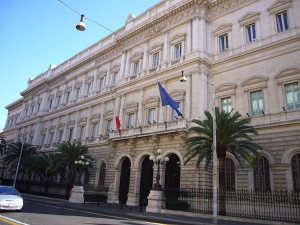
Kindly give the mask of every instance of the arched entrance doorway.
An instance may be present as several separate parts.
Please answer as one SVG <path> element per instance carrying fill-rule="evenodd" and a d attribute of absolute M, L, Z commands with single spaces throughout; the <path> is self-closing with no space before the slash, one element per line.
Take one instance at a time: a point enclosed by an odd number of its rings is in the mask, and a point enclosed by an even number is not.
<path fill-rule="evenodd" d="M 166 164 L 165 177 L 165 186 L 166 204 L 166 208 L 170 208 L 174 206 L 174 202 L 176 205 L 176 201 L 178 201 L 179 194 L 180 190 L 180 160 L 178 156 L 174 154 L 173 154 L 169 156 L 169 160 Z"/>
<path fill-rule="evenodd" d="M 130 176 L 130 171 L 131 163 L 129 159 L 127 158 L 125 158 L 122 164 L 121 169 L 120 183 L 119 188 L 119 203 L 122 204 L 126 204 L 128 197 L 129 186 Z"/>
<path fill-rule="evenodd" d="M 140 188 L 140 197 L 139 202 L 141 206 L 147 206 L 148 204 L 148 200 L 147 198 L 149 194 L 152 187 L 153 181 L 153 169 L 151 161 L 149 160 L 149 156 L 148 156 L 144 158 L 142 165 L 141 173 Z"/>

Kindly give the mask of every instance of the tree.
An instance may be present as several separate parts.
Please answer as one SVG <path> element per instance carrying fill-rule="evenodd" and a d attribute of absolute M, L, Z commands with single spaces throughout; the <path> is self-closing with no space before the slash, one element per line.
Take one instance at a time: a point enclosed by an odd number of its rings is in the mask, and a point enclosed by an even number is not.
<path fill-rule="evenodd" d="M 73 143 L 68 142 L 60 145 L 57 150 L 58 164 L 65 167 L 66 168 L 68 173 L 67 178 L 67 186 L 66 195 L 69 196 L 72 184 L 73 184 L 73 175 L 76 167 L 75 166 L 75 161 L 77 160 L 83 155 L 88 159 L 90 158 L 88 154 L 88 148 L 80 143 L 72 142 Z"/>
<path fill-rule="evenodd" d="M 31 145 L 31 144 L 19 142 L 17 142 L 9 144 L 5 155 L 3 158 L 4 164 L 8 166 L 19 159 L 21 151 L 22 151 L 22 156 L 20 164 L 22 165 L 22 162 L 25 157 L 31 156 L 37 154 L 37 150 L 36 150 L 35 146 Z M 23 146 L 23 152 L 22 149 L 22 144 Z"/>
<path fill-rule="evenodd" d="M 225 200 L 225 163 L 226 153 L 230 152 L 239 162 L 242 166 L 240 157 L 244 158 L 248 163 L 254 167 L 257 165 L 259 154 L 257 150 L 262 149 L 259 145 L 253 142 L 250 135 L 256 135 L 258 134 L 256 130 L 253 126 L 249 125 L 251 121 L 248 117 L 245 119 L 241 118 L 241 114 L 237 112 L 232 115 L 230 112 L 221 111 L 216 107 L 215 114 L 216 112 L 216 148 L 219 165 L 219 184 L 220 196 L 219 215 L 226 215 Z M 213 151 L 213 116 L 207 111 L 205 111 L 206 119 L 202 121 L 200 120 L 191 120 L 199 126 L 189 128 L 188 132 L 191 134 L 197 134 L 195 136 L 188 137 L 186 141 L 186 146 L 187 152 L 185 156 L 187 158 L 186 163 L 191 159 L 197 156 L 196 166 L 199 167 L 200 163 L 205 159 L 207 169 L 212 159 Z"/>
<path fill-rule="evenodd" d="M 1 153 L 0 151 L 1 156 L 1 158 L 4 154 L 6 150 L 6 142 L 5 137 L 2 132 L 1 134 L 0 132 L 0 149 Z"/>

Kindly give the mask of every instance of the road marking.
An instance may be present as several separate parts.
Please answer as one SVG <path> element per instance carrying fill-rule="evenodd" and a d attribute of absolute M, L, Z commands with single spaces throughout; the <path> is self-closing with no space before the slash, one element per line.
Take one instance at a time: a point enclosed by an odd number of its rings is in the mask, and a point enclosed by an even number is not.
<path fill-rule="evenodd" d="M 66 208 L 59 206 L 54 206 L 42 203 L 38 203 L 34 202 L 36 204 L 41 205 L 45 205 L 49 207 L 60 208 L 72 211 L 82 212 L 85 213 L 99 215 L 113 218 L 122 219 L 136 221 L 142 222 L 150 224 L 164 225 L 168 225 L 167 224 L 161 223 L 157 223 L 146 221 L 135 219 L 129 218 L 118 216 L 114 216 L 106 214 L 93 212 L 86 211 L 74 209 Z"/>
<path fill-rule="evenodd" d="M 23 223 L 19 221 L 13 219 L 0 215 L 0 220 L 6 223 L 14 225 L 28 225 L 30 224 Z"/>

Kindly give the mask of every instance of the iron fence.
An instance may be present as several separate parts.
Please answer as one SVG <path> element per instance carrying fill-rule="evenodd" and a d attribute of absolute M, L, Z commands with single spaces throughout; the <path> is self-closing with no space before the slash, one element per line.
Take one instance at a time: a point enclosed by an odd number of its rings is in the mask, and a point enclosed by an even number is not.
<path fill-rule="evenodd" d="M 226 216 L 250 218 L 288 222 L 300 223 L 300 192 L 284 191 L 256 192 L 249 190 L 238 190 L 236 191 L 227 191 L 223 193 L 225 196 Z M 178 210 L 198 213 L 211 214 L 213 206 L 213 194 L 212 189 L 196 189 L 192 188 L 182 189 L 169 189 L 171 188 L 165 190 L 166 201 L 163 207 L 172 210 Z M 219 203 L 221 193 L 218 191 L 218 201 Z"/>

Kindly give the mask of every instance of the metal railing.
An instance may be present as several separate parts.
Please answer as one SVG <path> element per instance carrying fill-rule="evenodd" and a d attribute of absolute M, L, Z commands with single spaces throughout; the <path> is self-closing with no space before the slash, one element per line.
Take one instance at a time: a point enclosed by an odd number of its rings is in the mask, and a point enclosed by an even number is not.
<path fill-rule="evenodd" d="M 236 191 L 227 191 L 223 193 L 225 196 L 226 216 L 250 218 L 298 223 L 300 222 L 300 192 L 284 191 L 256 192 L 249 190 L 238 190 Z M 165 189 L 166 201 L 164 207 L 165 209 L 187 211 L 197 213 L 212 214 L 212 202 L 213 194 L 212 189 L 188 189 Z M 221 192 L 218 192 L 218 201 L 220 201 Z"/>

